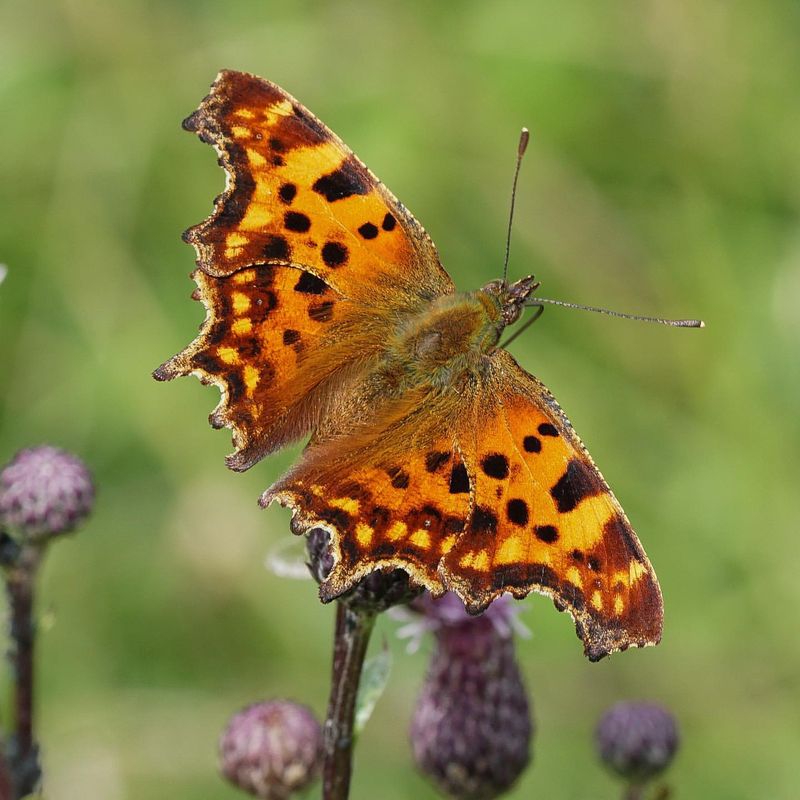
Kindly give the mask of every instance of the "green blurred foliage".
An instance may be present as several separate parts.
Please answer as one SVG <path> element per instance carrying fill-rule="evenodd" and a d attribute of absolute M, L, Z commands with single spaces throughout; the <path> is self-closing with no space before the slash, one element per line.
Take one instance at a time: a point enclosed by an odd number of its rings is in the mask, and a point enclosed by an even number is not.
<path fill-rule="evenodd" d="M 287 695 L 325 710 L 332 610 L 317 603 L 313 583 L 280 579 L 263 568 L 263 553 L 288 535 L 285 511 L 259 511 L 255 500 L 298 451 L 273 457 L 242 476 L 224 469 L 229 437 L 206 426 L 217 392 L 192 380 L 157 385 L 149 372 L 191 339 L 203 312 L 190 298 L 193 255 L 178 234 L 206 215 L 224 180 L 210 149 L 179 129 L 221 67 L 251 70 L 283 85 L 337 131 L 425 223 L 460 288 L 473 288 L 499 275 L 515 139 L 523 123 L 534 133 L 520 184 L 511 275 L 535 272 L 546 295 L 650 314 L 705 317 L 706 331 L 673 330 L 552 309 L 512 349 L 558 396 L 630 515 L 659 573 L 667 606 L 662 646 L 587 663 L 568 619 L 539 597 L 525 602 L 533 638 L 518 645 L 539 721 L 534 763 L 510 797 L 611 798 L 619 791 L 594 759 L 589 735 L 602 709 L 620 698 L 657 699 L 677 713 L 685 744 L 670 776 L 680 798 L 800 797 L 799 583 L 797 579 L 800 301 L 800 6 L 792 0 L 635 0 L 543 2 L 194 2 L 6 1 L 0 8 L 1 199 L 0 258 L 10 269 L 0 289 L 0 460 L 27 444 L 49 442 L 73 449 L 90 463 L 100 488 L 96 514 L 83 532 L 51 553 L 43 581 L 39 709 L 49 796 L 57 799 L 235 798 L 215 773 L 215 740 L 230 712 L 261 696 Z M 406 655 L 387 618 L 380 625 L 396 656 L 390 684 L 359 743 L 353 796 L 392 800 L 435 795 L 412 768 L 404 731 L 427 654 Z"/>

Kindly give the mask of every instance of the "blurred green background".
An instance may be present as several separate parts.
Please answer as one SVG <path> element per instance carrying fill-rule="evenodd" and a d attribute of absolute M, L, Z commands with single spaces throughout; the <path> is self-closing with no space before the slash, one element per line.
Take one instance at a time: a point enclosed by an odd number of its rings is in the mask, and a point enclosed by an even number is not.
<path fill-rule="evenodd" d="M 289 536 L 286 511 L 259 511 L 255 499 L 294 457 L 284 452 L 240 476 L 223 467 L 230 436 L 206 425 L 218 392 L 191 379 L 158 385 L 149 372 L 192 339 L 203 310 L 190 300 L 193 252 L 180 241 L 180 231 L 205 217 L 224 181 L 212 151 L 180 128 L 221 67 L 247 69 L 283 85 L 338 133 L 422 220 L 460 288 L 475 288 L 500 274 L 513 157 L 520 125 L 534 132 L 519 190 L 511 276 L 535 272 L 548 296 L 644 313 L 705 318 L 706 331 L 674 330 L 553 309 L 511 349 L 558 397 L 629 514 L 657 570 L 666 599 L 666 629 L 661 647 L 619 654 L 593 666 L 583 658 L 570 621 L 542 597 L 526 600 L 524 618 L 534 636 L 518 644 L 538 723 L 534 762 L 510 797 L 613 798 L 620 792 L 594 759 L 590 733 L 602 709 L 621 698 L 650 698 L 666 704 L 678 717 L 685 743 L 670 776 L 678 798 L 797 798 L 800 794 L 800 664 L 798 555 L 800 275 L 800 6 L 793 0 L 615 0 L 611 2 L 144 2 L 6 0 L 0 8 L 0 259 L 10 270 L 0 289 L 0 461 L 26 445 L 49 442 L 74 450 L 92 466 L 99 488 L 96 513 L 81 534 L 53 548 L 43 576 L 39 709 L 48 798 L 212 800 L 240 796 L 216 777 L 216 737 L 231 712 L 261 696 L 287 695 L 325 710 L 333 608 L 319 605 L 312 582 L 280 579 L 263 568 L 264 552 Z M 433 790 L 412 769 L 405 729 L 431 646 L 410 657 L 386 618 L 378 631 L 395 653 L 395 673 L 358 747 L 353 798 L 435 798 Z"/>

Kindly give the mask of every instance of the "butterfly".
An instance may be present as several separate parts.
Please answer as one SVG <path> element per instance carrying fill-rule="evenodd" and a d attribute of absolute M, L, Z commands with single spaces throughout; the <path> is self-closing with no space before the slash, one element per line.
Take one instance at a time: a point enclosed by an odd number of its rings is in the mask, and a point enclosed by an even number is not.
<path fill-rule="evenodd" d="M 216 150 L 228 179 L 210 217 L 183 234 L 198 254 L 193 298 L 203 302 L 207 315 L 197 339 L 155 371 L 158 381 L 191 374 L 221 389 L 221 400 L 209 419 L 214 428 L 231 428 L 235 450 L 226 463 L 241 472 L 295 439 L 311 437 L 298 463 L 261 496 L 262 506 L 275 501 L 292 509 L 295 533 L 323 526 L 330 534 L 335 566 L 319 589 L 323 602 L 342 596 L 372 570 L 401 568 L 435 596 L 452 589 L 475 614 L 506 591 L 520 599 L 533 591 L 552 597 L 557 609 L 571 613 L 588 658 L 595 661 L 614 651 L 658 643 L 662 630 L 662 599 L 655 573 L 625 514 L 552 394 L 498 344 L 505 327 L 516 321 L 537 285 L 530 276 L 512 284 L 500 279 L 472 292 L 457 292 L 424 228 L 337 136 L 283 89 L 252 74 L 223 70 L 197 110 L 182 125 Z"/>

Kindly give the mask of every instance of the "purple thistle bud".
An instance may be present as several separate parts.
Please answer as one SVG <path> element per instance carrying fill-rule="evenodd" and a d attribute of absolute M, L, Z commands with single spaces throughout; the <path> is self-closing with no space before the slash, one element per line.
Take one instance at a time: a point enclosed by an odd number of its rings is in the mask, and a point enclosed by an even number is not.
<path fill-rule="evenodd" d="M 287 700 L 273 700 L 256 703 L 244 709 L 232 717 L 221 737 L 219 745 L 221 771 L 234 785 L 263 800 L 287 800 L 293 793 L 309 786 L 319 774 L 322 755 L 322 729 L 313 714 L 307 707 Z"/>
<path fill-rule="evenodd" d="M 415 759 L 420 770 L 430 778 L 444 794 L 456 800 L 488 800 L 499 796 L 512 786 L 529 762 L 533 728 L 528 699 L 515 656 L 514 644 L 509 625 L 510 613 L 508 601 L 502 598 L 494 603 L 486 613 L 477 617 L 469 616 L 455 595 L 446 596 L 435 601 L 426 596 L 414 604 L 435 623 L 436 645 L 412 720 L 411 739 Z"/>
<path fill-rule="evenodd" d="M 94 487 L 88 468 L 77 456 L 57 448 L 45 445 L 19 451 L 0 473 L 0 526 L 22 539 L 37 543 L 72 530 L 91 512 L 94 500 Z"/>
<path fill-rule="evenodd" d="M 673 716 L 659 705 L 641 702 L 620 702 L 609 709 L 601 718 L 595 731 L 595 744 L 600 757 L 607 767 L 632 783 L 644 783 L 663 771 L 671 762 L 679 746 L 679 734 Z"/>

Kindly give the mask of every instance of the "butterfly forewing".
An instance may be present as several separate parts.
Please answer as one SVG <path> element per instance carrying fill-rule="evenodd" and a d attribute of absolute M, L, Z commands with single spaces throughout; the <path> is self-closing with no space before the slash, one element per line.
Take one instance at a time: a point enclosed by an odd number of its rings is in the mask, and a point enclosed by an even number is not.
<path fill-rule="evenodd" d="M 361 364 L 386 338 L 381 318 L 392 310 L 413 308 L 454 289 L 427 234 L 411 215 L 334 134 L 282 89 L 253 75 L 225 70 L 218 76 L 209 95 L 184 125 L 216 148 L 227 174 L 227 189 L 217 200 L 213 215 L 184 234 L 197 250 L 196 294 L 208 311 L 198 339 L 154 373 L 159 380 L 192 373 L 222 389 L 222 401 L 211 417 L 212 426 L 232 428 L 236 451 L 227 461 L 236 470 L 247 469 L 261 457 L 316 429 L 331 404 L 341 404 Z"/>
<path fill-rule="evenodd" d="M 226 276 L 245 266 L 261 263 L 299 266 L 319 276 L 345 296 L 376 299 L 378 289 L 396 295 L 430 298 L 453 290 L 453 283 L 440 265 L 433 244 L 420 225 L 357 158 L 348 147 L 302 105 L 276 85 L 247 73 L 222 71 L 208 96 L 183 125 L 216 147 L 228 175 L 228 186 L 217 202 L 213 216 L 185 233 L 185 238 L 197 248 L 199 266 L 211 275 Z"/>

